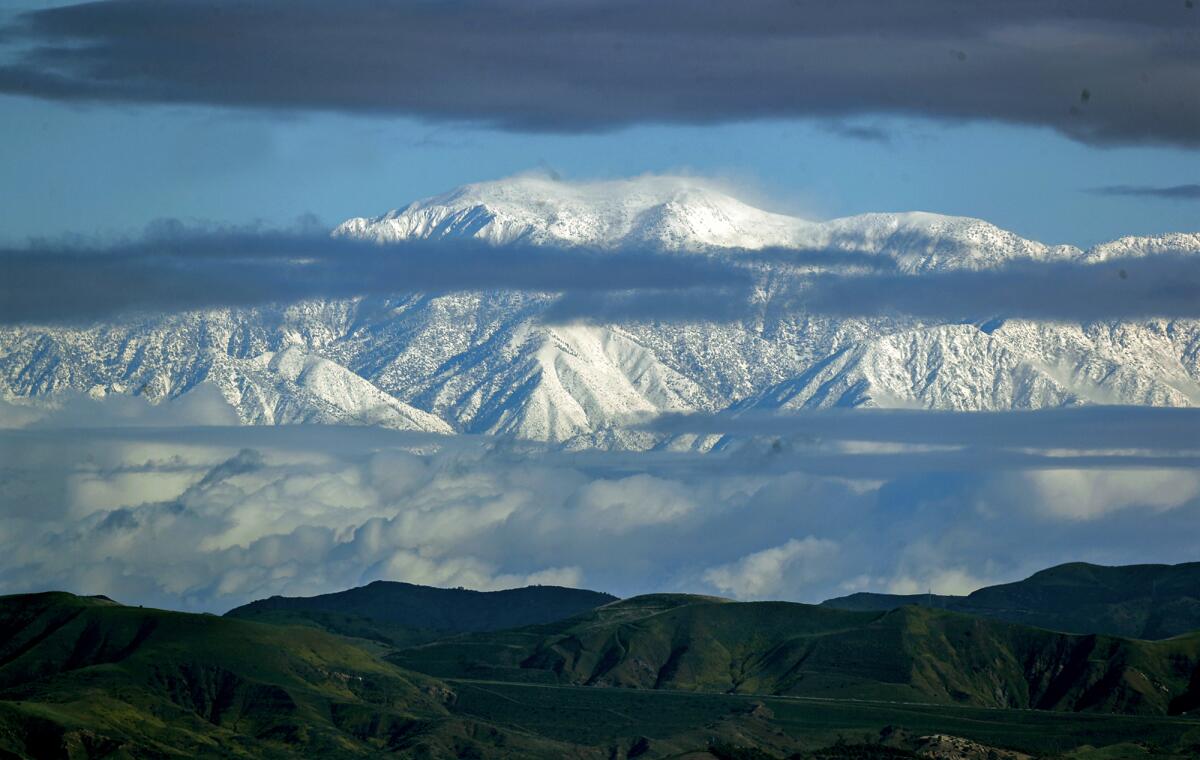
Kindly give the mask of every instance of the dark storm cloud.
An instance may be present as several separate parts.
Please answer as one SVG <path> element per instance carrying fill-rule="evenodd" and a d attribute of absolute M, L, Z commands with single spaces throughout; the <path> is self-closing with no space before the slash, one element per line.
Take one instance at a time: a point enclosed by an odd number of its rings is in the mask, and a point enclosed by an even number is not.
<path fill-rule="evenodd" d="M 600 253 L 586 250 L 520 245 L 497 248 L 473 241 L 417 242 L 385 245 L 319 235 L 266 232 L 189 232 L 176 230 L 94 250 L 50 244 L 0 252 L 0 323 L 87 322 L 135 312 L 178 311 L 203 308 L 250 306 L 318 298 L 492 289 L 536 292 L 738 287 L 749 283 L 745 273 L 702 257 L 685 258 L 634 250 Z"/>
<path fill-rule="evenodd" d="M 1162 407 L 1095 407 L 1009 412 L 962 412 L 860 409 L 748 415 L 706 414 L 662 415 L 639 427 L 665 435 L 706 434 L 736 436 L 741 443 L 754 436 L 789 440 L 780 446 L 719 446 L 715 451 L 563 451 L 541 442 L 462 434 L 450 439 L 443 435 L 373 427 L 311 424 L 291 426 L 250 426 L 211 424 L 172 428 L 126 419 L 116 423 L 104 406 L 123 400 L 114 397 L 73 406 L 74 417 L 56 412 L 24 429 L 0 429 L 0 443 L 24 448 L 59 443 L 67 437 L 82 445 L 89 441 L 146 442 L 168 445 L 184 438 L 193 445 L 263 447 L 279 450 L 328 450 L 353 459 L 393 445 L 418 449 L 448 444 L 480 452 L 514 466 L 526 460 L 593 473 L 612 472 L 630 474 L 649 467 L 673 477 L 804 472 L 826 476 L 872 479 L 916 473 L 1067 469 L 1200 469 L 1200 441 L 1193 431 L 1200 422 L 1200 410 Z M 902 445 L 900 450 L 883 452 L 832 451 L 823 444 L 862 441 Z M 241 454 L 231 462 L 254 463 Z M 1050 453 L 1046 450 L 1069 450 L 1077 453 Z M 195 411 L 183 410 L 191 423 Z M 84 425 L 75 424 L 82 413 Z"/>
<path fill-rule="evenodd" d="M 830 477 L 843 477 L 853 479 L 894 479 L 921 473 L 994 473 L 1018 471 L 1079 470 L 1115 472 L 1125 470 L 1171 470 L 1200 471 L 1200 456 L 1162 455 L 1049 455 L 997 450 L 965 448 L 960 450 L 943 452 L 903 452 L 876 454 L 863 453 L 847 454 L 796 454 L 780 457 L 764 464 L 763 472 L 793 472 Z"/>
<path fill-rule="evenodd" d="M 1098 450 L 1127 449 L 1177 453 L 1200 450 L 1200 409 L 1133 406 L 1086 406 L 1025 411 L 975 412 L 876 409 L 832 410 L 771 414 L 664 415 L 646 424 L 646 428 L 660 433 L 781 436 L 797 436 L 815 441 L 862 441 L 911 445 L 962 446 L 978 448 Z M 939 457 L 944 454 L 933 452 L 913 455 Z M 1186 466 L 1196 466 L 1195 457 L 1190 457 Z"/>
<path fill-rule="evenodd" d="M 821 125 L 824 130 L 832 134 L 861 141 L 887 144 L 891 142 L 892 136 L 888 130 L 878 126 L 847 123 L 840 121 L 832 121 Z"/>
<path fill-rule="evenodd" d="M 1200 254 L 1166 253 L 1098 262 L 1022 262 L 989 269 L 903 273 L 890 255 L 849 250 L 739 250 L 663 253 L 636 247 L 603 250 L 517 244 L 498 247 L 467 239 L 381 244 L 319 233 L 242 230 L 200 231 L 165 222 L 138 239 L 100 247 L 50 243 L 0 251 L 0 324 L 86 323 L 141 313 L 293 303 L 304 299 L 468 291 L 512 291 L 562 294 L 536 315 L 543 323 L 649 321 L 728 322 L 804 314 L 844 317 L 906 315 L 937 322 L 981 321 L 1002 318 L 1068 321 L 1200 317 Z"/>
<path fill-rule="evenodd" d="M 801 313 L 841 317 L 909 316 L 934 322 L 972 322 L 1007 318 L 1067 322 L 1200 317 L 1200 254 L 1188 253 L 1116 258 L 1094 263 L 1076 261 L 1020 262 L 989 269 L 907 273 L 896 271 L 893 258 L 832 250 L 823 252 L 780 252 L 780 262 L 822 268 L 798 281 L 799 287 L 785 286 L 765 300 L 752 300 L 744 287 L 720 290 L 707 286 L 690 290 L 677 288 L 662 292 L 646 289 L 626 293 L 566 292 L 543 316 L 544 321 L 608 323 L 626 321 L 750 321 L 769 314 Z M 744 252 L 718 261 L 769 261 L 774 253 Z M 865 269 L 870 264 L 868 273 L 847 272 L 845 268 Z"/>
<path fill-rule="evenodd" d="M 838 316 L 904 314 L 921 318 L 955 321 L 995 316 L 1069 322 L 1160 317 L 1189 318 L 1200 316 L 1200 253 L 1120 258 L 1097 263 L 1054 262 L 1013 264 L 996 269 L 947 271 L 922 274 L 821 275 L 814 278 L 809 289 L 797 297 L 799 307 L 811 312 Z"/>
<path fill-rule="evenodd" d="M 5 35 L 12 47 L 0 75 L 0 91 L 69 100 L 210 104 L 285 110 L 314 109 L 482 123 L 515 130 L 585 132 L 639 123 L 711 123 L 746 119 L 809 116 L 830 119 L 884 113 L 953 120 L 984 119 L 1051 127 L 1075 139 L 1095 143 L 1159 142 L 1200 145 L 1200 12 L 1181 1 L 1113 0 L 926 0 L 898 3 L 881 0 L 760 0 L 738 4 L 719 0 L 629 0 L 550 2 L 543 0 L 443 3 L 361 0 L 330 3 L 313 0 L 112 0 L 25 13 Z"/>
<path fill-rule="evenodd" d="M 780 265 L 802 268 L 849 268 L 879 272 L 894 272 L 898 269 L 896 260 L 885 252 L 880 253 L 834 248 L 827 249 L 797 248 L 766 248 L 757 250 L 735 250 L 728 255 L 734 261 L 745 263 Z M 926 238 L 927 243 L 932 246 L 937 242 L 930 238 Z"/>
<path fill-rule="evenodd" d="M 1200 200 L 1200 184 L 1182 184 L 1184 185 L 1165 186 L 1117 185 L 1101 187 L 1090 190 L 1093 194 L 1109 196 L 1153 198 L 1172 200 Z"/>
<path fill-rule="evenodd" d="M 745 288 L 695 288 L 697 289 L 635 291 L 618 293 L 578 292 L 564 293 L 539 316 L 540 321 L 545 324 L 561 324 L 578 323 L 599 324 L 632 321 L 730 322 L 748 318 L 755 308 L 750 301 L 750 292 Z"/>

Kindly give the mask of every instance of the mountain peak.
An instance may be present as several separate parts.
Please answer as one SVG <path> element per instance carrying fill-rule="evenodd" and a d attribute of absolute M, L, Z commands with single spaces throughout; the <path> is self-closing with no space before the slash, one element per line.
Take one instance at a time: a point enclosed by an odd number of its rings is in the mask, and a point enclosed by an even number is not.
<path fill-rule="evenodd" d="M 665 251 L 786 248 L 850 250 L 891 256 L 904 271 L 955 268 L 987 268 L 1008 260 L 1080 255 L 1080 250 L 1067 246 L 1052 247 L 1023 238 L 980 219 L 916 211 L 897 213 L 871 213 L 819 222 L 765 210 L 734 196 L 729 189 L 712 180 L 690 176 L 646 175 L 624 179 L 573 182 L 546 175 L 527 174 L 494 181 L 467 184 L 446 193 L 419 200 L 377 217 L 356 217 L 341 224 L 333 234 L 387 242 L 472 238 L 498 246 L 518 243 L 606 249 L 643 246 Z"/>
<path fill-rule="evenodd" d="M 475 238 L 494 244 L 525 243 L 612 248 L 628 245 L 648 245 L 667 250 L 722 248 L 759 248 L 800 245 L 811 223 L 799 218 L 765 211 L 739 200 L 710 180 L 683 176 L 647 175 L 629 179 L 571 182 L 543 175 L 520 175 L 509 179 L 465 185 L 452 191 L 415 202 L 378 217 L 349 219 L 334 232 L 388 243 L 410 239 Z"/>
<path fill-rule="evenodd" d="M 798 258 L 771 251 L 750 258 L 762 309 L 753 320 L 694 324 L 624 320 L 611 324 L 548 324 L 538 319 L 552 301 L 552 294 L 491 291 L 399 295 L 394 299 L 345 299 L 239 310 L 215 309 L 82 330 L 62 327 L 0 330 L 0 396 L 41 398 L 61 391 L 136 393 L 156 402 L 214 385 L 245 423 L 365 423 L 416 431 L 482 433 L 553 442 L 571 448 L 710 447 L 716 439 L 683 436 L 662 440 L 627 423 L 652 414 L 856 406 L 973 410 L 1052 407 L 1084 403 L 1190 406 L 1200 403 L 1200 379 L 1194 359 L 1200 331 L 1196 321 L 1062 324 L 976 313 L 968 319 L 918 321 L 907 317 L 827 319 L 793 309 L 786 298 L 809 274 Z M 695 177 L 653 176 L 585 183 L 526 175 L 464 186 L 378 217 L 350 219 L 334 233 L 378 242 L 469 238 L 490 244 L 678 251 L 777 247 L 867 254 L 907 274 L 996 267 L 1036 260 L 1090 261 L 1115 256 L 1200 251 L 1200 234 L 1124 239 L 1088 250 L 1037 243 L 978 219 L 920 212 L 867 214 L 818 222 L 759 209 L 715 182 Z M 742 444 L 727 438 L 721 448 Z"/>

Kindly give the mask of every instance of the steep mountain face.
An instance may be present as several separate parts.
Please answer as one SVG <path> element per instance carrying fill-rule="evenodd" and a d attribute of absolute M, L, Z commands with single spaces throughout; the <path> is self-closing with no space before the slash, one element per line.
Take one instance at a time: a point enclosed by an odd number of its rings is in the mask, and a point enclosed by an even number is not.
<path fill-rule="evenodd" d="M 395 663 L 441 677 L 489 678 L 618 687 L 968 704 L 973 706 L 1149 714 L 1177 713 L 1192 709 L 1200 666 L 1200 636 L 1192 635 L 1161 642 L 1145 642 L 1100 636 L 1076 636 L 912 606 L 886 612 L 854 612 L 783 602 L 738 603 L 683 595 L 655 595 L 622 601 L 560 623 L 493 634 L 477 634 L 401 651 L 390 657 Z"/>
<path fill-rule="evenodd" d="M 846 406 L 914 407 L 967 410 L 1027 408 L 1090 403 L 1193 405 L 1200 402 L 1200 324 L 1193 320 L 1048 324 L 982 313 L 963 323 L 939 324 L 898 317 L 833 320 L 781 307 L 783 296 L 807 268 L 767 252 L 755 260 L 757 314 L 738 323 L 637 323 L 549 326 L 536 319 L 556 298 L 549 294 L 478 292 L 310 302 L 252 309 L 219 309 L 124 321 L 82 329 L 30 326 L 0 328 L 0 394 L 6 397 L 41 397 L 64 391 L 141 394 L 153 400 L 178 397 L 204 382 L 216 385 L 246 423 L 355 422 L 434 432 L 454 431 L 511 435 L 575 446 L 644 448 L 662 443 L 649 435 L 625 429 L 625 420 L 648 413 Z M 921 213 L 872 214 L 818 223 L 756 209 L 699 180 L 659 176 L 579 185 L 533 176 L 467 186 L 377 217 L 349 219 L 333 232 L 381 242 L 472 237 L 500 246 L 517 242 L 604 249 L 635 245 L 675 252 L 792 248 L 840 250 L 887 260 L 908 273 L 985 268 L 1021 260 L 1092 260 L 1181 249 L 1200 252 L 1200 234 L 1124 239 L 1086 250 L 1031 242 L 982 221 Z"/>
<path fill-rule="evenodd" d="M 1103 634 L 1148 639 L 1164 639 L 1200 629 L 1200 563 L 1109 567 L 1082 563 L 1071 563 L 1043 570 L 1022 581 L 979 589 L 968 596 L 897 595 L 860 593 L 823 602 L 822 606 L 845 610 L 880 611 L 895 609 L 905 605 L 924 605 L 1054 630 L 1085 634 Z"/>

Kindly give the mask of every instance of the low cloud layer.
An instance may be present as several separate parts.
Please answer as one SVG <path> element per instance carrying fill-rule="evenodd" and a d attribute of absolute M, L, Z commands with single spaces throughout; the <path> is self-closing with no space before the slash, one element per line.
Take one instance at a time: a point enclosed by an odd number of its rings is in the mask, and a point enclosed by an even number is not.
<path fill-rule="evenodd" d="M 639 250 L 598 253 L 580 249 L 516 245 L 499 248 L 468 240 L 382 244 L 315 234 L 244 231 L 190 231 L 169 225 L 139 240 L 94 248 L 44 243 L 17 250 L 0 250 L 0 323 L 75 323 L 112 318 L 134 312 L 179 311 L 204 308 L 251 306 L 307 299 L 469 290 L 572 291 L 748 287 L 750 278 L 743 271 L 698 257 L 684 258 Z"/>
<path fill-rule="evenodd" d="M 1200 408 L 1133 406 L 1082 406 L 1028 410 L 991 412 L 981 411 L 966 412 L 894 409 L 814 410 L 794 413 L 698 414 L 662 416 L 645 425 L 645 429 L 672 434 L 690 433 L 747 436 L 793 436 L 813 442 L 865 442 L 947 447 L 1033 449 L 1086 450 L 1128 450 L 1180 453 L 1190 451 L 1200 453 Z"/>
<path fill-rule="evenodd" d="M 381 579 L 488 589 L 539 582 L 583 586 L 625 595 L 662 590 L 811 601 L 862 589 L 962 592 L 984 583 L 1011 580 L 1066 559 L 1116 563 L 1194 560 L 1194 537 L 1200 529 L 1200 462 L 1189 468 L 1158 467 L 1150 456 L 1123 470 L 1063 460 L 1057 467 L 989 468 L 992 452 L 975 452 L 977 468 L 955 472 L 940 471 L 940 452 L 906 447 L 904 468 L 884 474 L 873 454 L 855 471 L 853 453 L 841 453 L 842 471 L 813 471 L 806 451 L 749 446 L 718 454 L 554 452 L 536 444 L 404 433 L 364 427 L 222 427 L 223 413 L 207 404 L 111 409 L 114 399 L 77 400 L 70 417 L 96 426 L 64 429 L 62 415 L 25 429 L 0 431 L 4 468 L 0 476 L 0 594 L 59 587 L 81 593 L 104 593 L 127 602 L 218 612 L 270 594 L 317 594 Z M 1054 418 L 1024 417 L 1025 442 L 1061 443 Z M 163 426 L 177 412 L 184 427 Z"/>
<path fill-rule="evenodd" d="M 1093 189 L 1091 192 L 1095 194 L 1109 196 L 1144 198 L 1153 198 L 1169 200 L 1200 200 L 1200 184 L 1184 184 L 1171 186 L 1119 185 L 1113 185 Z"/>
<path fill-rule="evenodd" d="M 964 322 L 1000 318 L 1079 322 L 1123 319 L 1200 317 L 1200 255 L 1195 250 L 1101 260 L 1020 261 L 982 270 L 956 269 L 915 274 L 899 271 L 891 254 L 834 249 L 662 253 L 637 247 L 602 251 L 517 244 L 495 247 L 469 239 L 381 244 L 320 234 L 246 230 L 187 230 L 176 223 L 160 225 L 141 239 L 103 246 L 39 243 L 20 249 L 0 250 L 0 324 L 86 323 L 141 313 L 291 303 L 302 300 L 486 290 L 559 293 L 557 300 L 531 315 L 546 323 L 648 321 L 728 322 L 802 313 L 841 317 L 906 315 L 937 322 Z M 763 268 L 788 272 L 772 282 L 770 296 L 754 293 Z"/>
<path fill-rule="evenodd" d="M 1020 261 L 988 269 L 958 269 L 915 274 L 875 267 L 877 271 L 862 273 L 828 270 L 795 281 L 801 287 L 783 287 L 768 300 L 746 300 L 744 291 L 723 292 L 710 288 L 655 293 L 653 289 L 613 294 L 590 292 L 565 294 L 544 316 L 549 321 L 618 322 L 628 320 L 734 321 L 754 319 L 764 313 L 802 313 L 840 317 L 910 316 L 934 322 L 971 322 L 1004 318 L 1063 322 L 1200 317 L 1200 253 L 1183 252 L 1107 259 L 1103 261 Z M 842 262 L 842 251 L 829 251 L 827 261 Z M 856 267 L 853 255 L 844 263 Z M 757 254 L 764 261 L 771 254 Z M 780 258 L 787 263 L 786 251 Z"/>
<path fill-rule="evenodd" d="M 314 0 L 207 0 L 183 3 L 112 0 L 29 12 L 3 35 L 12 46 L 0 71 L 0 91 L 73 101 L 208 104 L 265 109 L 337 111 L 480 123 L 516 130 L 572 132 L 607 129 L 640 123 L 709 123 L 762 118 L 815 117 L 837 124 L 840 118 L 866 114 L 915 115 L 947 120 L 986 120 L 1050 127 L 1082 142 L 1200 144 L 1200 46 L 1195 45 L 1200 13 L 1191 3 L 1129 0 L 1017 0 L 1001 4 L 977 1 L 931 0 L 900 4 L 877 0 L 764 0 L 734 4 L 718 1 L 544 3 L 536 0 L 450 4 L 357 0 L 332 5 Z M 853 137 L 880 139 L 877 131 L 859 129 Z"/>
<path fill-rule="evenodd" d="M 1190 253 L 1114 259 L 1097 263 L 1061 262 L 1016 263 L 998 269 L 942 271 L 915 276 L 903 274 L 825 275 L 814 278 L 811 289 L 799 296 L 799 306 L 808 311 L 836 316 L 904 314 L 922 318 L 956 321 L 998 316 L 1003 317 L 1071 322 L 1146 318 L 1150 317 L 1189 318 L 1200 316 L 1200 254 Z"/>

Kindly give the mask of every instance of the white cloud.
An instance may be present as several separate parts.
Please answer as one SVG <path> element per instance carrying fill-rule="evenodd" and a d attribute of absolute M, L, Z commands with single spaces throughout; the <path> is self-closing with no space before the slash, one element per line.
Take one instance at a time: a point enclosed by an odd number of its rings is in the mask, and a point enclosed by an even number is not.
<path fill-rule="evenodd" d="M 1200 496 L 1200 473 L 1188 470 L 1164 469 L 1080 470 L 1057 469 L 1022 472 L 998 479 L 991 499 L 1036 505 L 1044 515 L 1054 518 L 1083 521 L 1096 519 L 1121 510 L 1140 509 L 1157 512 L 1173 509 Z"/>
<path fill-rule="evenodd" d="M 167 401 L 152 403 L 143 396 L 133 396 L 122 393 L 109 394 L 99 387 L 89 394 L 70 392 L 45 396 L 30 400 L 0 402 L 0 428 L 25 428 L 29 427 L 52 428 L 207 425 L 236 425 L 240 422 L 235 411 L 216 387 L 203 382 L 181 396 Z"/>
<path fill-rule="evenodd" d="M 576 494 L 573 505 L 584 517 L 584 522 L 597 530 L 621 533 L 643 526 L 672 522 L 683 518 L 697 507 L 682 484 L 645 474 L 638 474 L 618 480 L 597 480 L 584 486 Z"/>
<path fill-rule="evenodd" d="M 946 595 L 965 595 L 985 586 L 992 585 L 995 581 L 977 577 L 962 567 L 936 569 L 918 578 L 910 575 L 902 575 L 893 579 L 884 586 L 888 593 L 899 594 L 920 594 L 929 591 L 935 594 Z"/>
<path fill-rule="evenodd" d="M 46 411 L 40 408 L 37 403 L 27 399 L 14 399 L 10 400 L 0 399 L 0 429 L 7 428 L 23 428 L 35 422 L 45 416 Z"/>
<path fill-rule="evenodd" d="M 787 596 L 794 594 L 796 590 L 828 576 L 830 562 L 838 553 L 838 543 L 809 536 L 803 539 L 792 539 L 781 545 L 749 554 L 735 562 L 711 568 L 704 572 L 703 578 L 720 591 L 744 599 Z"/>
<path fill-rule="evenodd" d="M 779 598 L 813 602 L 851 590 L 963 593 L 990 582 L 1012 580 L 1057 562 L 1080 560 L 1110 563 L 1191 559 L 1200 522 L 1200 474 L 1190 470 L 923 474 L 855 479 L 844 467 L 835 478 L 786 470 L 786 457 L 748 451 L 735 455 L 555 454 L 530 446 L 494 446 L 472 437 L 431 437 L 362 427 L 170 427 L 171 413 L 194 423 L 194 410 L 160 404 L 157 428 L 146 427 L 135 414 L 131 427 L 0 430 L 0 594 L 50 588 L 106 594 L 128 602 L 219 612 L 257 597 L 325 593 L 380 579 L 487 589 L 536 583 L 586 586 L 624 595 L 657 591 L 715 592 L 745 598 Z M 90 419 L 114 419 L 104 410 Z"/>
<path fill-rule="evenodd" d="M 456 587 L 460 586 L 481 590 L 492 590 L 519 587 L 535 584 L 548 585 L 579 586 L 582 580 L 582 571 L 577 567 L 561 567 L 547 568 L 527 574 L 497 574 L 495 566 L 470 557 L 441 560 L 423 556 L 418 552 L 399 550 L 394 552 L 377 568 L 380 577 L 403 579 L 408 582 L 443 587 Z"/>

